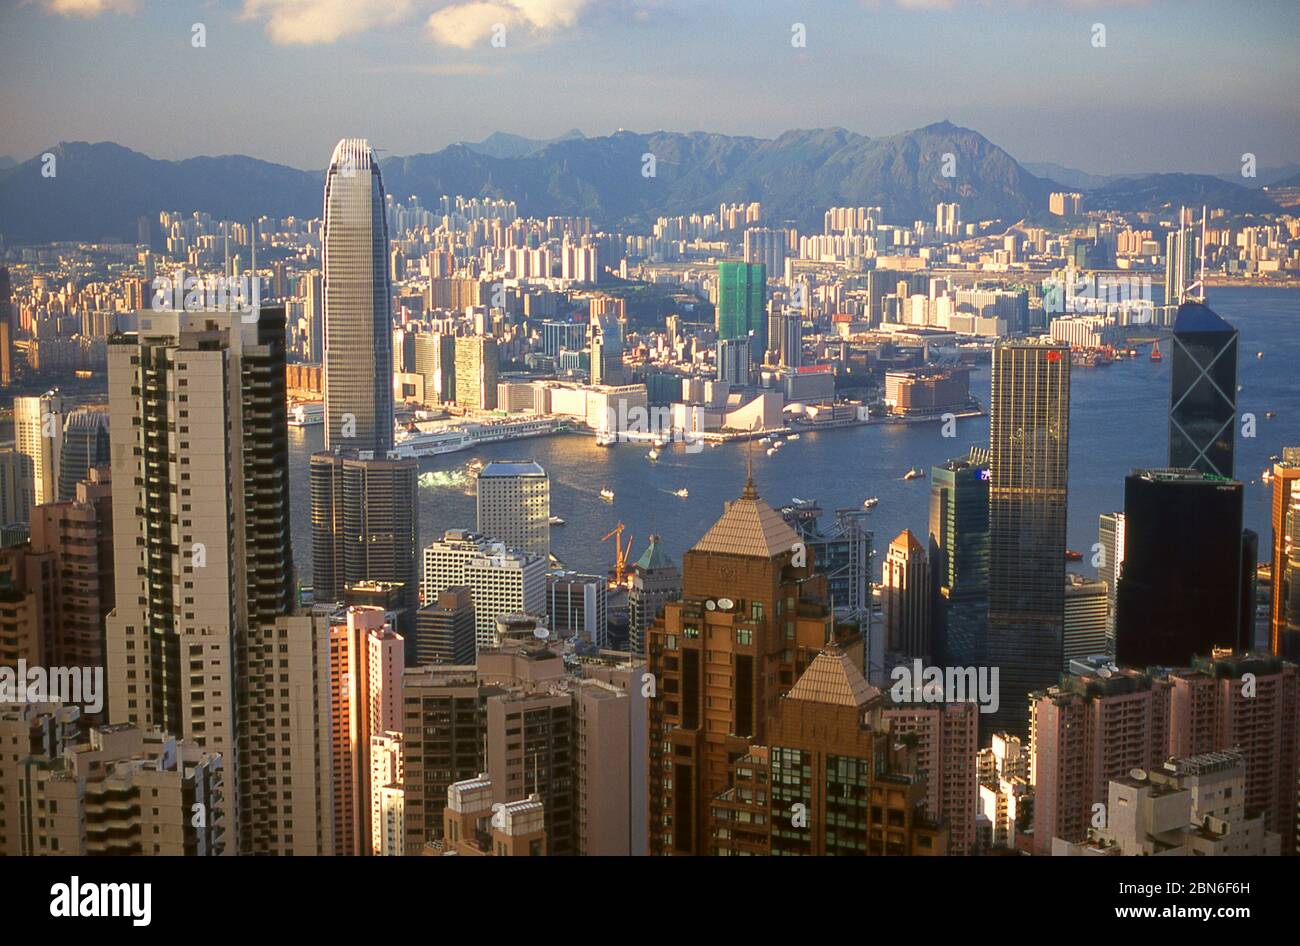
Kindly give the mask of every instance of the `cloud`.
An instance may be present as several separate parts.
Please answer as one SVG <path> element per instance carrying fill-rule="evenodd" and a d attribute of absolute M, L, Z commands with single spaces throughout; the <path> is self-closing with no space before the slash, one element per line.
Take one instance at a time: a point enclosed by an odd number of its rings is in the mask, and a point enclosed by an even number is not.
<path fill-rule="evenodd" d="M 273 42 L 280 45 L 306 45 L 332 43 L 343 37 L 397 22 L 411 12 L 413 0 L 299 0 L 244 0 L 241 17 L 246 20 L 265 20 L 268 34 Z"/>
<path fill-rule="evenodd" d="M 133 14 L 139 10 L 138 0 L 44 0 L 43 5 L 46 12 L 65 17 L 95 18 L 104 13 Z"/>
<path fill-rule="evenodd" d="M 426 23 L 426 31 L 435 43 L 467 49 L 486 41 L 499 24 L 509 28 L 520 28 L 536 36 L 575 26 L 581 12 L 592 0 L 467 0 L 447 3 L 430 15 Z"/>

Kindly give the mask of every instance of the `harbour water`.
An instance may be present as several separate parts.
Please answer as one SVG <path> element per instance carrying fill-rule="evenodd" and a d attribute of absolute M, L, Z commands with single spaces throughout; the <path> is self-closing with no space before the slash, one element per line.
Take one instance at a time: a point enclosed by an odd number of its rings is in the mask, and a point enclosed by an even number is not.
<path fill-rule="evenodd" d="M 929 467 L 988 442 L 988 418 L 959 419 L 955 439 L 943 438 L 940 424 L 876 425 L 803 434 L 770 457 L 758 444 L 727 444 L 690 453 L 680 443 L 663 449 L 658 462 L 647 460 L 647 445 L 626 443 L 600 448 L 591 436 L 563 435 L 498 444 L 421 461 L 421 472 L 437 472 L 434 485 L 421 488 L 419 509 L 421 545 L 450 528 L 473 528 L 476 507 L 468 461 L 526 457 L 538 461 L 551 476 L 552 512 L 567 523 L 552 528 L 552 550 L 570 569 L 604 574 L 613 564 L 613 542 L 600 539 L 621 521 L 639 556 L 651 532 L 660 535 L 666 551 L 677 559 L 721 513 L 724 502 L 739 495 L 750 456 L 760 496 L 778 508 L 795 497 L 818 501 L 828 517 L 837 508 L 862 508 L 863 500 L 874 495 L 880 502 L 869 514 L 878 554 L 905 527 L 923 536 L 928 532 Z M 1089 550 L 1097 540 L 1098 514 L 1123 507 L 1123 478 L 1132 468 L 1166 466 L 1170 358 L 1151 363 L 1144 347 L 1140 357 L 1106 367 L 1073 369 L 1070 441 L 1069 546 L 1086 554 L 1076 569 L 1091 573 Z M 1239 413 L 1256 416 L 1255 438 L 1237 437 L 1237 476 L 1246 482 L 1246 525 L 1260 534 L 1262 548 L 1269 542 L 1269 488 L 1259 477 L 1283 446 L 1300 446 L 1300 289 L 1211 288 L 1207 303 L 1239 329 Z M 311 557 L 308 468 L 310 453 L 322 447 L 323 427 L 290 429 L 294 555 L 303 583 L 310 583 Z M 986 365 L 972 373 L 972 392 L 987 403 L 990 373 Z M 914 465 L 925 469 L 927 477 L 905 482 L 904 475 Z M 613 503 L 600 499 L 602 487 L 614 490 Z M 684 486 L 687 499 L 673 494 Z"/>

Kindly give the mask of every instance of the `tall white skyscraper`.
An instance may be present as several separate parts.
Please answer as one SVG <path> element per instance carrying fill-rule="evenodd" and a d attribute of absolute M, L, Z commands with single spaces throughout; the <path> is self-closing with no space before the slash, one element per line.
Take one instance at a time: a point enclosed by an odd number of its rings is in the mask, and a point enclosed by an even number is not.
<path fill-rule="evenodd" d="M 502 542 L 511 548 L 522 550 L 546 559 L 549 555 L 550 501 L 549 477 L 544 469 L 534 461 L 496 461 L 486 465 L 477 477 L 477 532 Z"/>
<path fill-rule="evenodd" d="M 33 505 L 56 502 L 58 498 L 59 459 L 63 440 L 63 428 L 65 416 L 71 405 L 55 390 L 38 396 L 22 396 L 14 398 L 14 433 L 17 452 L 26 458 L 28 476 L 32 492 L 31 501 Z"/>
<path fill-rule="evenodd" d="M 322 240 L 324 319 L 324 378 L 326 417 L 325 448 L 346 447 L 383 455 L 393 444 L 392 348 L 387 226 L 384 191 L 376 156 L 365 139 L 342 139 L 335 148 L 326 175 Z"/>

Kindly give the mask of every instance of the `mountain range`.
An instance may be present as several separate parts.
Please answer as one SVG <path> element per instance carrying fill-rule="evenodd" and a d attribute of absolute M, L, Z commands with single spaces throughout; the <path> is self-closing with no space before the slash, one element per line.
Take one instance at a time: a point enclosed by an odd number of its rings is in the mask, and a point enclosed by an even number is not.
<path fill-rule="evenodd" d="M 437 152 L 381 160 L 386 191 L 399 201 L 415 194 L 427 208 L 445 193 L 513 199 L 524 215 L 587 215 L 599 226 L 626 225 L 646 229 L 657 216 L 712 211 L 722 202 L 762 201 L 766 220 L 819 230 L 827 206 L 883 206 L 887 221 L 902 224 L 933 218 L 935 203 L 960 201 L 963 219 L 1043 219 L 1050 191 L 1079 186 L 1036 174 L 977 132 L 945 121 L 888 137 L 871 138 L 839 128 L 789 131 L 773 139 L 692 132 L 618 133 L 590 138 L 575 130 L 555 139 L 540 140 L 499 133 L 478 142 L 453 144 Z M 0 232 L 9 245 L 58 241 L 135 240 L 138 217 L 155 218 L 159 210 L 206 211 L 217 217 L 247 220 L 259 215 L 314 217 L 322 213 L 323 170 L 306 171 L 238 155 L 160 161 L 113 143 L 64 142 L 47 150 L 55 159 L 53 177 L 41 174 L 48 163 L 39 155 L 0 172 Z M 1268 194 L 1207 175 L 1163 174 L 1096 181 L 1088 205 L 1124 210 L 1157 209 L 1208 202 L 1238 213 L 1278 209 Z"/>

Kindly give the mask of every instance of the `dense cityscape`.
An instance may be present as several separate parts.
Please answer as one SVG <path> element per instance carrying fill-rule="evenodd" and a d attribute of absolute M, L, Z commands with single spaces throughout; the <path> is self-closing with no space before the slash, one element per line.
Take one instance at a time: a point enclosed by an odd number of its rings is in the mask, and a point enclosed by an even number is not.
<path fill-rule="evenodd" d="M 669 133 L 457 142 L 436 155 L 389 157 L 382 141 L 343 136 L 250 214 L 213 195 L 249 158 L 206 158 L 203 186 L 167 178 L 177 164 L 131 152 L 119 201 L 90 195 L 106 145 L 62 144 L 0 166 L 0 855 L 1280 857 L 1300 853 L 1300 168 L 1101 182 L 1062 166 L 1029 171 L 978 132 L 943 120 L 884 140 L 834 130 L 832 149 L 881 148 L 908 164 L 906 193 L 877 181 L 857 201 L 795 197 L 754 177 L 715 200 L 696 156 Z M 641 196 L 620 213 L 571 196 L 696 180 L 695 197 Z M 285 212 L 301 174 L 314 190 L 315 211 Z M 526 177 L 547 161 L 566 169 L 543 187 Z M 991 185 L 989 163 L 1015 167 L 1014 184 Z"/>

